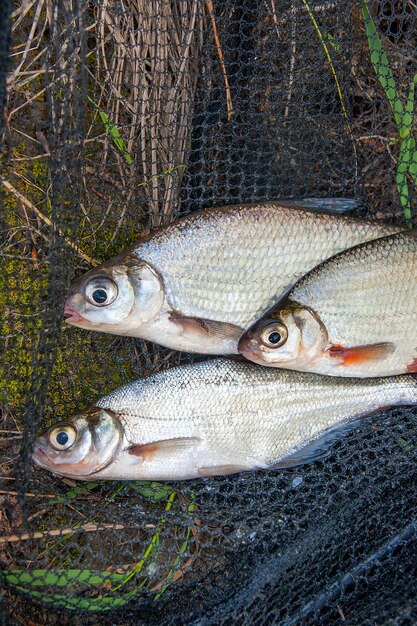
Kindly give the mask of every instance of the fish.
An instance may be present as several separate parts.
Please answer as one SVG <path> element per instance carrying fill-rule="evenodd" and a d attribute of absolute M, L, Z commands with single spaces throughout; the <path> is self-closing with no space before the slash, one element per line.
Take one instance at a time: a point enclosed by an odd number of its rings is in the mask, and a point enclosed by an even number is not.
<path fill-rule="evenodd" d="M 417 372 L 417 240 L 415 232 L 409 231 L 388 236 L 356 246 L 325 261 L 298 281 L 289 292 L 239 339 L 239 352 L 249 360 L 265 366 L 292 369 L 339 377 L 368 377 L 389 376 Z"/>
<path fill-rule="evenodd" d="M 218 358 L 168 369 L 127 384 L 103 397 L 92 407 L 61 423 L 54 424 L 36 439 L 33 454 L 35 464 L 58 475 L 83 480 L 111 479 L 116 480 L 187 480 L 260 469 L 283 468 L 314 461 L 326 454 L 335 436 L 360 418 L 392 405 L 417 405 L 417 382 L 413 375 L 370 379 L 338 379 L 313 374 L 259 367 L 251 363 L 231 358 Z"/>
<path fill-rule="evenodd" d="M 132 248 L 92 269 L 77 280 L 70 289 L 65 305 L 64 315 L 68 324 L 84 329 L 145 339 L 172 349 L 204 354 L 219 355 L 237 354 L 239 338 L 301 275 L 335 253 L 359 243 L 399 231 L 400 227 L 356 219 L 339 212 L 350 209 L 355 202 L 344 199 L 306 199 L 302 201 L 285 201 L 237 205 L 205 210 L 182 218 L 143 237 Z"/>

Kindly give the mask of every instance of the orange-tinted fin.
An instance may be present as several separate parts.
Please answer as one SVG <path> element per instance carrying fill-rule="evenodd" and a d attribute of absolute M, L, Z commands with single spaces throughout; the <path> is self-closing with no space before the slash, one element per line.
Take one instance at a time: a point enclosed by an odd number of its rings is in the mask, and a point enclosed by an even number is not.
<path fill-rule="evenodd" d="M 395 351 L 395 345 L 389 342 L 381 343 L 350 347 L 346 347 L 339 345 L 332 345 L 327 351 L 330 357 L 337 359 L 340 363 L 340 365 L 346 366 L 357 365 L 371 361 L 382 360 Z"/>
<path fill-rule="evenodd" d="M 146 444 L 134 444 L 126 449 L 128 454 L 148 460 L 161 453 L 168 455 L 178 451 L 178 449 L 185 448 L 193 448 L 201 441 L 197 438 L 189 437 L 191 438 L 184 437 L 182 438 L 177 438 L 157 441 Z"/>
<path fill-rule="evenodd" d="M 413 373 L 417 373 L 417 358 L 414 358 L 412 362 L 408 365 L 407 366 L 406 371 L 409 372 Z"/>
<path fill-rule="evenodd" d="M 198 472 L 199 476 L 204 477 L 219 476 L 224 475 L 228 475 L 236 473 L 243 471 L 247 471 L 252 469 L 246 466 L 232 465 L 221 465 L 217 466 L 204 467 L 199 468 Z"/>
<path fill-rule="evenodd" d="M 244 331 L 244 329 L 229 323 L 216 321 L 195 317 L 188 317 L 176 312 L 172 312 L 170 315 L 170 321 L 174 322 L 182 327 L 182 334 L 186 336 L 189 333 L 193 335 L 197 333 L 207 335 L 213 337 L 217 337 L 233 339 L 237 342 Z"/>

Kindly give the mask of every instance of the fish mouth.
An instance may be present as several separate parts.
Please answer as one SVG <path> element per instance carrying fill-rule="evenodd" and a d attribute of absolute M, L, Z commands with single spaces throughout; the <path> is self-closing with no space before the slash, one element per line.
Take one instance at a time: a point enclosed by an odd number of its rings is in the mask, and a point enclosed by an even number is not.
<path fill-rule="evenodd" d="M 32 459 L 35 464 L 40 467 L 46 469 L 48 469 L 48 465 L 46 464 L 48 459 L 47 455 L 42 449 L 42 448 L 35 444 L 35 448 L 32 455 Z"/>
<path fill-rule="evenodd" d="M 250 360 L 259 359 L 263 359 L 259 353 L 259 345 L 256 339 L 254 338 L 252 333 L 248 333 L 239 340 L 238 347 L 238 353 L 244 356 Z"/>
<path fill-rule="evenodd" d="M 64 314 L 65 322 L 71 325 L 77 325 L 83 322 L 84 320 L 80 314 L 71 307 L 66 305 L 64 310 Z"/>

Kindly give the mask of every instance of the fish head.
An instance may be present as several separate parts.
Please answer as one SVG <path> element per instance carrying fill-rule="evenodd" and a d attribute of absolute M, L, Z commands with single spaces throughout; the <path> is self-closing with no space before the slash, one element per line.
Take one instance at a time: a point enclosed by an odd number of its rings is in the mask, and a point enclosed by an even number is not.
<path fill-rule="evenodd" d="M 157 316 L 161 309 L 164 301 L 164 291 L 162 281 L 156 271 L 146 263 L 131 255 L 119 257 L 118 261 L 109 262 L 91 270 L 77 280 L 72 287 L 65 304 L 64 315 L 68 324 L 87 329 L 127 336 L 136 336 L 139 329 Z"/>
<path fill-rule="evenodd" d="M 320 355 L 326 349 L 328 342 L 328 337 L 326 329 L 315 312 L 294 302 L 289 302 L 282 307 L 278 307 L 269 312 L 249 329 L 242 337 L 239 342 L 238 351 L 248 359 L 262 365 L 300 369 Z"/>
<path fill-rule="evenodd" d="M 33 455 L 33 461 L 39 466 L 60 475 L 77 478 L 81 478 L 93 475 L 109 465 L 117 455 L 123 443 L 123 431 L 121 423 L 112 411 L 94 407 L 90 410 L 73 418 L 67 422 L 59 423 L 52 426 L 35 440 Z"/>

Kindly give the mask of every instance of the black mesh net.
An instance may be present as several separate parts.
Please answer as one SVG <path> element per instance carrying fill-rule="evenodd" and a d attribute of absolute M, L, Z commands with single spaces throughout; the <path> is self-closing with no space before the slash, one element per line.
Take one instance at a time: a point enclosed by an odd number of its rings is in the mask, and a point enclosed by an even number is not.
<path fill-rule="evenodd" d="M 328 458 L 305 467 L 180 483 L 77 482 L 31 468 L 31 448 L 41 426 L 70 415 L 126 381 L 195 358 L 136 340 L 86 332 L 63 324 L 63 302 L 72 278 L 124 249 L 141 233 L 185 213 L 213 206 L 286 197 L 357 197 L 359 214 L 407 224 L 416 204 L 417 157 L 413 129 L 417 6 L 410 0 L 378 0 L 369 3 L 313 0 L 226 0 L 91 0 L 27 0 L 15 3 L 0 2 L 0 114 L 4 108 L 2 148 L 2 263 L 0 296 L 2 351 L 0 538 L 5 623 L 16 624 L 303 624 L 413 624 L 417 623 L 416 411 L 396 408 L 373 417 L 335 444 Z"/>

